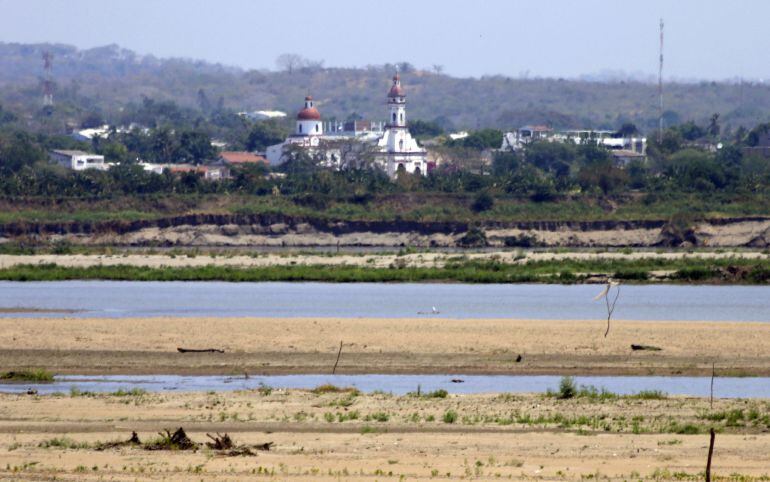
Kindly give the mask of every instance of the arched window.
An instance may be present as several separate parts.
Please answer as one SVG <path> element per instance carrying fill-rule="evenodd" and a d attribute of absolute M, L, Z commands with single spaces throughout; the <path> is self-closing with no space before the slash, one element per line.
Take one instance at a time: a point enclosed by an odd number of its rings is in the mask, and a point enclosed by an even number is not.
<path fill-rule="evenodd" d="M 404 115 L 402 112 L 400 115 L 400 120 L 403 124 L 404 119 Z"/>
<path fill-rule="evenodd" d="M 402 151 L 403 151 L 404 143 L 403 139 L 402 139 L 400 140 L 399 141 L 399 150 Z"/>
<path fill-rule="evenodd" d="M 302 133 L 302 124 L 299 124 L 298 127 L 298 132 L 301 133 Z"/>
<path fill-rule="evenodd" d="M 315 126 L 315 131 L 318 132 L 319 130 L 319 126 L 317 123 Z"/>
<path fill-rule="evenodd" d="M 396 120 L 396 113 L 393 113 L 392 118 L 394 119 L 392 119 L 395 124 Z"/>

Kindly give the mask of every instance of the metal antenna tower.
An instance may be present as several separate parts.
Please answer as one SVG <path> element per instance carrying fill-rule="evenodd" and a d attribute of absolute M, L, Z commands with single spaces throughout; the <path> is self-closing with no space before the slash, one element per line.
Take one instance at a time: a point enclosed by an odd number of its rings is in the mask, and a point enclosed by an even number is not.
<path fill-rule="evenodd" d="M 658 85 L 659 107 L 659 120 L 658 141 L 659 145 L 662 141 L 663 133 L 663 78 L 662 80 L 663 64 L 664 30 L 664 25 L 663 18 L 660 18 L 660 42 L 659 65 L 659 80 Z"/>
<path fill-rule="evenodd" d="M 52 73 L 53 55 L 48 51 L 44 51 L 42 55 L 44 62 L 44 70 L 45 72 L 43 82 L 43 104 L 47 107 L 53 106 L 53 80 Z"/>

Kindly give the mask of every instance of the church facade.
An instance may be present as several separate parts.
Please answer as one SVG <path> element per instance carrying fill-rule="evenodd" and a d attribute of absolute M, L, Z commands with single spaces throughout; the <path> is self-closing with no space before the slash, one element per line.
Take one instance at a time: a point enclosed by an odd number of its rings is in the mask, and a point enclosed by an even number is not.
<path fill-rule="evenodd" d="M 399 173 L 427 175 L 428 170 L 426 153 L 408 131 L 406 108 L 406 94 L 401 84 L 400 75 L 396 74 L 387 97 L 388 121 L 383 130 L 379 132 L 368 132 L 362 135 L 339 132 L 324 133 L 322 118 L 311 96 L 306 96 L 304 108 L 297 113 L 295 132 L 282 143 L 267 147 L 266 156 L 271 165 L 281 164 L 287 160 L 290 152 L 294 149 L 301 148 L 321 166 L 337 169 L 345 169 L 353 166 L 370 165 L 382 169 L 392 179 L 397 178 Z M 356 159 L 357 155 L 371 157 L 371 162 L 362 162 L 362 159 Z"/>
<path fill-rule="evenodd" d="M 425 175 L 427 174 L 427 152 L 419 146 L 416 140 L 411 135 L 407 127 L 406 106 L 406 95 L 401 83 L 399 73 L 393 77 L 393 84 L 388 94 L 388 100 L 389 120 L 383 135 L 377 143 L 380 153 L 377 157 L 378 163 L 387 173 L 392 178 L 396 178 L 399 172 L 404 172 Z"/>

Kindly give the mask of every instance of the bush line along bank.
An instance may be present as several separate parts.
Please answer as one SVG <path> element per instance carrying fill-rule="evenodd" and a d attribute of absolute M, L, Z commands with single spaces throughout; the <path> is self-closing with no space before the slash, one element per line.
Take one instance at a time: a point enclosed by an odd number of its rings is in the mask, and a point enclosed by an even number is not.
<path fill-rule="evenodd" d="M 123 265 L 112 266 L 66 267 L 54 264 L 20 265 L 0 270 L 0 279 L 12 281 L 109 280 L 142 281 L 220 281 L 243 282 L 274 281 L 370 282 L 417 282 L 438 281 L 474 283 L 555 283 L 569 284 L 584 282 L 607 276 L 628 282 L 687 282 L 749 284 L 763 284 L 770 280 L 770 260 L 750 260 L 738 258 L 710 259 L 692 257 L 685 259 L 591 260 L 572 260 L 532 261 L 521 264 L 509 264 L 493 261 L 471 261 L 451 262 L 443 267 L 407 267 L 393 266 L 381 268 L 340 265 L 297 265 L 241 268 L 228 266 L 170 267 L 155 268 Z"/>

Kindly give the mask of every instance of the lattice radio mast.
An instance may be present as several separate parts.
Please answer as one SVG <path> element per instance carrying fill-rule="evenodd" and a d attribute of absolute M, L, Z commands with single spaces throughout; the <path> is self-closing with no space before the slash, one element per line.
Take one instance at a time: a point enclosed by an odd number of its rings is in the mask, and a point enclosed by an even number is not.
<path fill-rule="evenodd" d="M 52 73 L 53 55 L 48 51 L 44 51 L 42 55 L 44 62 L 43 96 L 43 105 L 46 107 L 53 107 L 53 86 L 54 86 Z"/>
<path fill-rule="evenodd" d="M 663 131 L 663 81 L 662 77 L 663 67 L 664 29 L 664 25 L 663 18 L 660 18 L 660 40 L 659 63 L 659 78 L 658 85 L 659 107 L 659 118 L 658 143 L 662 143 Z"/>

